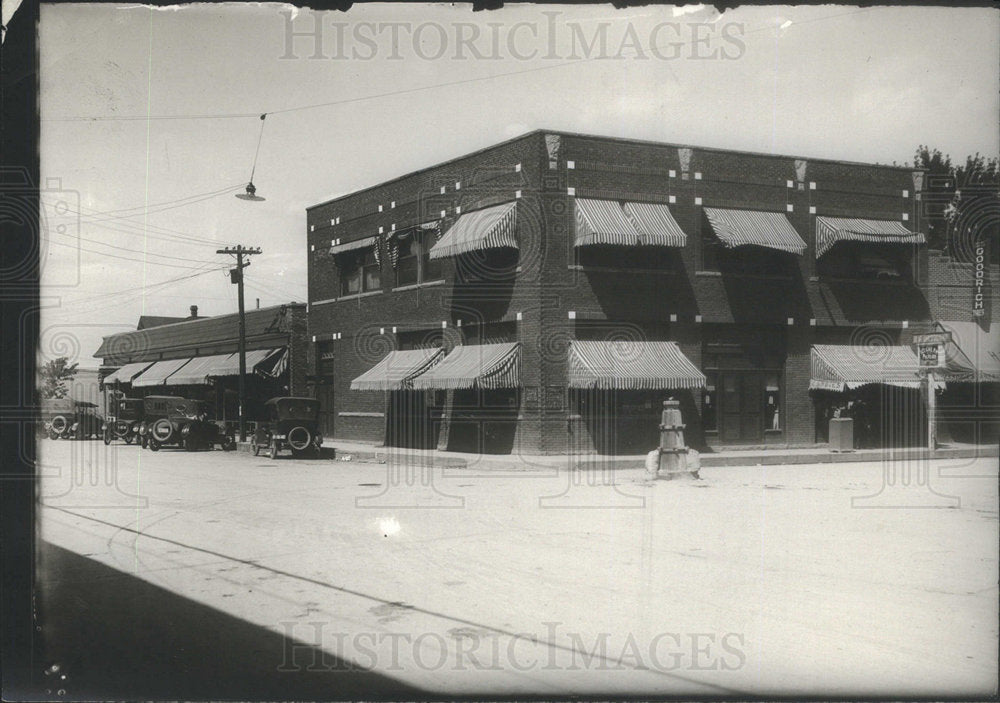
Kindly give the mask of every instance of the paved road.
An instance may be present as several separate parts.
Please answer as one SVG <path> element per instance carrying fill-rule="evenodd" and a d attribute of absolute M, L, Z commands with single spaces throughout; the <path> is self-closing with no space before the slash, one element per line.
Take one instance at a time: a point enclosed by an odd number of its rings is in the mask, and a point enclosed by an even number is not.
<path fill-rule="evenodd" d="M 700 481 L 645 483 L 639 470 L 609 475 L 531 470 L 502 474 L 328 461 L 271 460 L 221 452 L 144 451 L 132 446 L 46 441 L 41 445 L 41 536 L 52 547 L 40 557 L 51 657 L 93 688 L 128 667 L 115 656 L 97 672 L 79 649 L 78 623 L 113 605 L 134 610 L 132 628 L 106 625 L 102 633 L 132 634 L 160 655 L 146 695 L 156 695 L 165 676 L 184 682 L 167 690 L 181 697 L 240 695 L 248 684 L 305 698 L 369 693 L 413 697 L 420 693 L 655 694 L 907 694 L 986 693 L 995 691 L 997 664 L 997 460 L 935 462 L 929 486 L 917 483 L 926 467 L 861 464 L 704 469 Z M 186 646 L 200 623 L 230 644 L 211 684 L 211 647 Z M 142 693 L 143 677 L 133 677 L 122 690 Z M 154 636 L 170 622 L 170 637 Z"/>

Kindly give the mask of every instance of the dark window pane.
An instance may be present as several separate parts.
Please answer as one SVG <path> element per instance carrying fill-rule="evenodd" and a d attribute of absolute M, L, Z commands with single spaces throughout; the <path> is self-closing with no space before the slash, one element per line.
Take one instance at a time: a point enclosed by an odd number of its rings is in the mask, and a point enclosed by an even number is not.
<path fill-rule="evenodd" d="M 366 265 L 364 269 L 364 291 L 371 291 L 380 289 L 381 285 L 380 280 L 380 270 L 378 266 L 373 264 L 374 265 Z"/>
<path fill-rule="evenodd" d="M 396 272 L 396 285 L 401 286 L 414 284 L 418 282 L 418 261 L 416 256 L 408 256 L 402 257 L 398 260 Z"/>

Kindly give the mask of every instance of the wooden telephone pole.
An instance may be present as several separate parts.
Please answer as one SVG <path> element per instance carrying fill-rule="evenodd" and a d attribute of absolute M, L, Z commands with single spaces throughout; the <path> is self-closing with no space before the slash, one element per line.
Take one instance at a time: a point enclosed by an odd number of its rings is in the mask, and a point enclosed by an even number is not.
<path fill-rule="evenodd" d="M 250 265 L 250 261 L 243 258 L 262 253 L 260 247 L 245 247 L 239 244 L 235 248 L 229 247 L 217 250 L 216 254 L 227 254 L 236 256 L 236 268 L 230 270 L 231 283 L 238 285 L 239 337 L 238 345 L 239 361 L 238 394 L 239 410 L 239 441 L 246 442 L 246 420 L 245 415 L 246 393 L 246 336 L 243 270 Z"/>

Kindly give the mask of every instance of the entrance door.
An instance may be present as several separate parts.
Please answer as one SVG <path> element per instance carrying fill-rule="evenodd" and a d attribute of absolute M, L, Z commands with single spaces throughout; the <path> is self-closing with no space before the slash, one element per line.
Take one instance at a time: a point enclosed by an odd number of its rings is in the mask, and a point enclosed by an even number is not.
<path fill-rule="evenodd" d="M 320 430 L 325 438 L 333 438 L 335 429 L 334 424 L 335 413 L 334 400 L 334 390 L 332 384 L 320 384 L 316 386 L 316 393 L 317 397 L 320 402 L 320 409 L 319 416 Z"/>
<path fill-rule="evenodd" d="M 761 441 L 763 437 L 763 375 L 759 373 L 737 372 L 723 372 L 719 374 L 721 390 L 719 397 L 720 412 L 719 419 L 720 424 L 719 435 L 725 443 L 744 443 Z"/>

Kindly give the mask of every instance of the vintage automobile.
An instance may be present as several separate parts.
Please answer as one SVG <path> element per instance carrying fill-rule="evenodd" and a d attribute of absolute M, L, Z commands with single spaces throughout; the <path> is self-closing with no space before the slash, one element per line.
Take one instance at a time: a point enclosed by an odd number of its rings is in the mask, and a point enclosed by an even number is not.
<path fill-rule="evenodd" d="M 211 420 L 211 406 L 205 401 L 184 399 L 169 404 L 167 417 L 159 417 L 148 425 L 147 437 L 148 448 L 157 452 L 163 445 L 172 445 L 182 447 L 188 451 L 196 451 L 200 449 L 210 449 L 218 443 L 224 451 L 230 451 L 236 448 L 235 437 L 225 429 L 222 423 Z"/>
<path fill-rule="evenodd" d="M 50 439 L 85 439 L 95 435 L 100 437 L 103 420 L 95 410 L 98 406 L 93 403 L 65 398 L 43 399 L 41 408 L 42 430 Z"/>
<path fill-rule="evenodd" d="M 118 397 L 111 400 L 112 411 L 105 422 L 103 430 L 104 443 L 108 445 L 115 439 L 121 439 L 130 444 L 139 437 L 139 429 L 143 419 L 144 411 L 144 399 Z"/>
<path fill-rule="evenodd" d="M 267 448 L 270 459 L 275 459 L 282 448 L 288 446 L 295 458 L 309 453 L 317 456 L 323 440 L 318 428 L 319 401 L 313 398 L 291 397 L 275 397 L 265 403 L 266 420 L 258 424 L 251 441 L 255 457 L 262 449 Z"/>
<path fill-rule="evenodd" d="M 177 396 L 166 396 L 153 395 L 143 398 L 143 414 L 137 430 L 140 447 L 147 448 L 150 436 L 150 428 L 155 421 L 161 418 L 167 418 L 170 414 L 170 408 L 175 404 L 185 402 L 185 398 Z"/>

